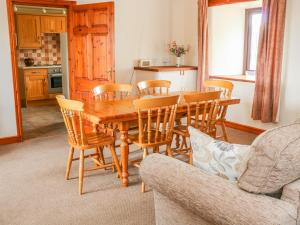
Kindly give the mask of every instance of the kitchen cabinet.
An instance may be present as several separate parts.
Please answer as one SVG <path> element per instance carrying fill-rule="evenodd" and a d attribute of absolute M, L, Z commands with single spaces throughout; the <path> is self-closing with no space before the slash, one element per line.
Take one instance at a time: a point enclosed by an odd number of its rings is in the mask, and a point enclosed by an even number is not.
<path fill-rule="evenodd" d="M 167 80 L 171 81 L 171 85 L 170 92 L 183 91 L 196 91 L 197 89 L 197 72 L 198 71 L 193 68 L 189 69 L 185 68 L 177 68 L 175 67 L 171 69 L 152 69 L 152 68 L 156 68 L 154 67 L 147 69 L 145 68 L 142 69 L 136 68 L 136 84 L 139 82 L 146 80 Z M 163 67 L 158 67 L 161 68 Z"/>
<path fill-rule="evenodd" d="M 26 69 L 24 72 L 24 78 L 26 97 L 26 101 L 48 99 L 48 78 L 47 69 Z"/>
<path fill-rule="evenodd" d="M 66 17 L 64 16 L 41 16 L 41 32 L 44 33 L 60 33 L 67 32 L 66 27 Z"/>
<path fill-rule="evenodd" d="M 18 45 L 19 49 L 36 49 L 41 48 L 41 41 L 40 20 L 40 16 L 34 15 L 22 14 L 18 14 L 16 15 L 17 19 L 17 27 L 18 41 Z"/>

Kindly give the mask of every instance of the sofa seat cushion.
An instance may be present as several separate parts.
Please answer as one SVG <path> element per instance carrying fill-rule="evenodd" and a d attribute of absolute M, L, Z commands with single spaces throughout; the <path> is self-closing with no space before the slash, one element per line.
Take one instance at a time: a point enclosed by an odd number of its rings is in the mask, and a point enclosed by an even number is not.
<path fill-rule="evenodd" d="M 300 122 L 295 123 L 280 127 L 267 131 L 262 134 L 253 142 L 252 146 L 253 150 L 250 155 L 247 168 L 239 179 L 238 183 L 239 187 L 249 192 L 263 194 L 272 194 L 280 192 L 284 186 L 300 178 Z"/>
<path fill-rule="evenodd" d="M 245 170 L 248 157 L 250 150 L 250 146 L 244 145 L 232 144 L 218 140 L 216 140 L 204 133 L 192 127 L 189 127 L 191 145 L 193 152 L 193 165 L 197 167 L 207 173 L 213 175 L 217 175 L 227 179 L 231 181 L 236 181 L 243 172 Z"/>

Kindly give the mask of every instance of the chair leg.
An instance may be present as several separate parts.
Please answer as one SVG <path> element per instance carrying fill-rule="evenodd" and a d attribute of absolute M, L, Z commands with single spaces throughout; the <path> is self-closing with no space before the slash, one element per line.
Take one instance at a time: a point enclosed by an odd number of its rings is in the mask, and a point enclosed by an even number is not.
<path fill-rule="evenodd" d="M 100 159 L 105 166 L 105 160 L 103 152 L 103 147 L 99 147 L 98 150 L 99 148 L 98 152 L 99 150 Z"/>
<path fill-rule="evenodd" d="M 112 153 L 113 160 L 117 169 L 118 175 L 121 179 L 122 176 L 120 175 L 122 174 L 121 169 L 118 158 L 115 151 L 115 147 L 114 144 L 112 145 L 110 145 L 111 155 Z"/>
<path fill-rule="evenodd" d="M 69 154 L 67 164 L 65 176 L 65 179 L 68 180 L 69 178 L 70 171 L 73 159 L 74 149 L 72 146 L 69 151 Z"/>
<path fill-rule="evenodd" d="M 166 152 L 168 156 L 172 157 L 173 155 L 171 147 L 171 144 L 168 144 L 167 147 L 167 151 Z"/>
<path fill-rule="evenodd" d="M 187 149 L 187 144 L 186 137 L 184 136 L 182 136 L 182 142 L 179 149 L 178 149 L 180 153 L 184 148 L 185 146 Z"/>
<path fill-rule="evenodd" d="M 145 159 L 147 157 L 148 153 L 148 149 L 146 148 L 144 148 L 143 151 L 143 159 Z M 144 193 L 145 191 L 145 184 L 143 181 L 141 187 L 141 192 Z"/>
<path fill-rule="evenodd" d="M 228 142 L 228 137 L 226 129 L 225 123 L 226 122 L 222 121 L 221 126 L 224 138 L 225 141 Z"/>
<path fill-rule="evenodd" d="M 175 134 L 176 136 L 175 141 L 176 139 L 176 148 L 177 150 L 180 146 L 180 135 L 179 134 Z"/>
<path fill-rule="evenodd" d="M 159 150 L 159 146 L 157 146 L 153 148 L 153 153 L 159 153 L 160 151 Z"/>
<path fill-rule="evenodd" d="M 81 150 L 80 153 L 79 171 L 79 194 L 82 195 L 83 186 L 84 170 L 84 150 Z"/>
<path fill-rule="evenodd" d="M 189 164 L 193 165 L 193 153 L 192 149 L 188 150 L 190 151 L 189 156 Z"/>

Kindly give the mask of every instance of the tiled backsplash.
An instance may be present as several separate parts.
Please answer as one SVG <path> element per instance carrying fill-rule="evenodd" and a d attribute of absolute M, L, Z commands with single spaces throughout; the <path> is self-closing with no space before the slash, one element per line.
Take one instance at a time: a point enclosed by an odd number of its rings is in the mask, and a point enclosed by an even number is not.
<path fill-rule="evenodd" d="M 34 64 L 37 65 L 50 65 L 61 64 L 60 43 L 60 38 L 59 34 L 42 34 L 41 38 L 42 44 L 42 45 L 41 49 L 20 49 L 17 51 L 18 57 L 18 65 L 20 66 L 24 66 L 24 59 L 27 58 L 33 58 L 34 60 Z"/>

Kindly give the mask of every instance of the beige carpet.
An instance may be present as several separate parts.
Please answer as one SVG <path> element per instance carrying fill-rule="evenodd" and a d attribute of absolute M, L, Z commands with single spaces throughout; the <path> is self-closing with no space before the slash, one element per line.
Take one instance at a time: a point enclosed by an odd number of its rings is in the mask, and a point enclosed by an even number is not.
<path fill-rule="evenodd" d="M 0 146 L 0 225 L 94 225 L 98 224 L 102 225 L 149 225 L 154 224 L 154 214 L 153 195 L 151 190 L 144 194 L 140 193 L 140 185 L 137 169 L 130 168 L 130 187 L 121 189 L 120 182 L 111 171 L 98 171 L 85 178 L 84 187 L 85 195 L 79 196 L 77 190 L 78 181 L 77 178 L 77 172 L 78 164 L 74 163 L 71 173 L 72 180 L 66 181 L 64 179 L 65 164 L 68 152 L 68 146 L 65 139 L 65 135 L 60 131 L 58 135 L 27 140 L 23 143 L 5 146 Z M 245 144 L 251 143 L 255 136 L 229 129 L 231 141 Z"/>

